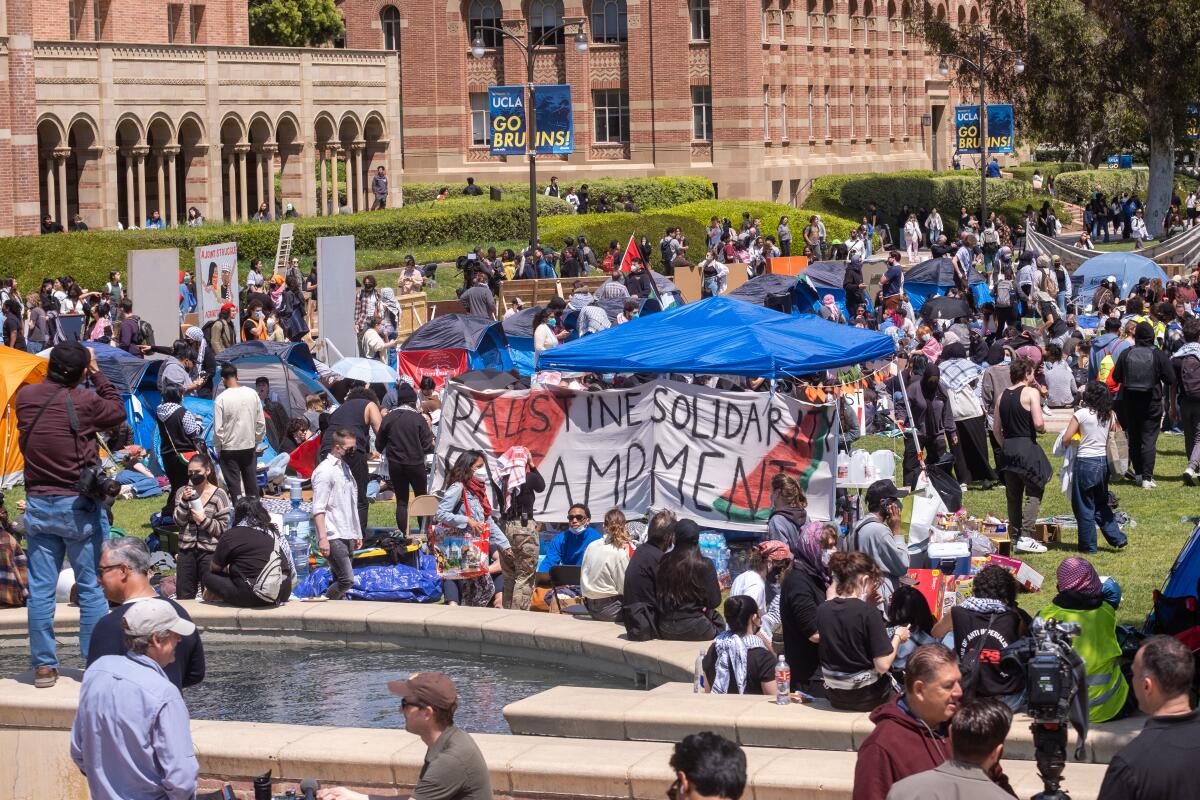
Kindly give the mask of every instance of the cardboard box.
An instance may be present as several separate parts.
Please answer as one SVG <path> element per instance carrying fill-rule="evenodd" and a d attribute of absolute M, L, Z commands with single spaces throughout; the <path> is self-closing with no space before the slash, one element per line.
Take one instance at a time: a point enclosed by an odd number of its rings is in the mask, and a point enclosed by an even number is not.
<path fill-rule="evenodd" d="M 935 569 L 909 569 L 907 575 L 914 583 L 914 587 L 922 594 L 935 618 L 941 617 L 941 593 L 943 584 L 942 571 Z"/>
<path fill-rule="evenodd" d="M 1056 523 L 1036 523 L 1033 530 L 1032 538 L 1044 544 L 1059 542 L 1061 535 L 1061 526 Z"/>
<path fill-rule="evenodd" d="M 997 564 L 1008 570 L 1016 579 L 1019 585 L 1028 591 L 1035 592 L 1040 591 L 1044 579 L 1042 575 L 1024 562 L 1014 558 L 1000 555 L 992 555 L 989 563 Z"/>

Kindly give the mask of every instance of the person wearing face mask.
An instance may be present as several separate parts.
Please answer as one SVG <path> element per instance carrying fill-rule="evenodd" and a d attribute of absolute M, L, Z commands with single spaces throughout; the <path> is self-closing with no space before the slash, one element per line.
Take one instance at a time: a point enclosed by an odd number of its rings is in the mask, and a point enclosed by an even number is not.
<path fill-rule="evenodd" d="M 958 446 L 957 433 L 952 406 L 946 393 L 940 384 L 940 369 L 920 355 L 912 357 L 910 365 L 910 379 L 906 391 L 914 436 L 909 434 L 904 437 L 903 477 L 905 485 L 914 487 L 923 466 L 919 457 L 920 449 L 925 451 L 925 464 L 937 464 L 946 453 L 946 437 L 954 448 Z"/>
<path fill-rule="evenodd" d="M 745 595 L 731 595 L 725 602 L 723 607 L 727 628 L 716 636 L 703 657 L 703 669 L 705 676 L 705 693 L 722 694 L 774 695 L 776 691 L 775 676 L 776 657 L 760 636 L 761 622 L 758 605 L 753 598 Z"/>
<path fill-rule="evenodd" d="M 264 328 L 265 330 L 265 340 L 275 342 L 285 342 L 287 339 L 283 327 L 279 322 L 277 312 L 273 310 L 266 315 Z"/>
<path fill-rule="evenodd" d="M 818 696 L 824 696 L 824 689 L 819 670 L 818 644 L 820 640 L 816 620 L 817 611 L 825 601 L 832 578 L 826 564 L 827 558 L 832 556 L 832 548 L 837 536 L 828 537 L 824 526 L 818 523 L 808 523 L 801 531 L 797 546 L 790 551 L 793 559 L 792 567 L 785 575 L 781 586 L 779 609 L 786 660 L 791 669 L 791 689 Z"/>
<path fill-rule="evenodd" d="M 265 315 L 262 304 L 257 300 L 250 302 L 247 316 L 242 325 L 242 340 L 246 342 L 264 340 L 268 337 L 265 322 Z"/>
<path fill-rule="evenodd" d="M 368 275 L 362 281 L 362 290 L 356 295 L 354 320 L 356 333 L 361 335 L 371 320 L 377 316 L 381 316 L 381 299 L 376 289 L 376 280 L 374 276 Z"/>
<path fill-rule="evenodd" d="M 231 303 L 225 303 L 220 308 L 217 320 L 213 324 L 209 337 L 214 355 L 219 353 L 237 343 L 236 330 L 233 321 L 233 314 L 237 307 Z"/>
<path fill-rule="evenodd" d="M 590 526 L 590 512 L 587 507 L 581 504 L 572 505 L 568 512 L 568 528 L 557 534 L 547 545 L 544 560 L 541 566 L 542 571 L 548 572 L 551 567 L 560 565 L 577 566 L 582 564 L 584 552 L 591 543 L 602 538 L 602 534 Z"/>
<path fill-rule="evenodd" d="M 313 491 L 312 508 L 313 523 L 318 537 L 318 549 L 329 565 L 332 580 L 324 596 L 331 600 L 343 599 L 353 587 L 352 553 L 362 544 L 362 530 L 356 498 L 357 490 L 355 478 L 346 462 L 347 456 L 356 449 L 356 436 L 350 429 L 330 427 L 330 448 L 325 458 L 312 473 L 311 482 Z"/>
<path fill-rule="evenodd" d="M 632 262 L 631 270 L 626 279 L 625 285 L 630 295 L 644 299 L 652 295 L 654 291 L 653 276 L 642 261 L 635 258 Z"/>
<path fill-rule="evenodd" d="M 816 612 L 819 660 L 827 697 L 835 710 L 870 711 L 895 696 L 894 685 L 888 673 L 896 657 L 898 647 L 910 637 L 908 626 L 900 627 L 889 637 L 884 617 L 875 605 L 882 576 L 876 563 L 863 552 L 837 552 L 831 556 L 829 567 L 836 581 L 834 596 L 820 606 Z"/>
<path fill-rule="evenodd" d="M 221 536 L 229 524 L 232 508 L 232 504 L 227 493 L 217 486 L 214 467 L 208 457 L 197 453 L 188 461 L 187 472 L 188 483 L 176 495 L 173 519 L 180 529 L 176 581 L 176 598 L 181 599 L 193 599 L 200 588 L 204 576 L 208 573 L 212 557 Z"/>
<path fill-rule="evenodd" d="M 447 473 L 442 494 L 435 516 L 436 522 L 458 531 L 469 531 L 477 537 L 487 533 L 489 554 L 500 553 L 502 559 L 513 559 L 511 544 L 493 516 L 493 501 L 492 485 L 485 458 L 480 450 L 462 452 Z M 475 578 L 444 582 L 447 604 L 482 607 L 491 606 L 495 593 L 494 583 L 490 575 L 486 573 Z"/>
<path fill-rule="evenodd" d="M 556 346 L 569 335 L 569 331 L 558 328 L 558 319 L 559 313 L 549 308 L 542 308 L 535 316 L 532 324 L 534 331 L 534 344 L 535 354 L 539 354 Z"/>

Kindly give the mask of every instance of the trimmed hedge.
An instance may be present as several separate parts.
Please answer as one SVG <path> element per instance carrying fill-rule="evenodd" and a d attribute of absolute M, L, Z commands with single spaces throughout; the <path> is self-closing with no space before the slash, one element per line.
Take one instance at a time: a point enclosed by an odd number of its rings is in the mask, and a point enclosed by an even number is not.
<path fill-rule="evenodd" d="M 1090 165 L 1080 162 L 1031 162 L 1020 166 L 1008 168 L 1004 171 L 1011 173 L 1012 177 L 1027 182 L 1032 182 L 1032 178 L 1035 171 L 1040 173 L 1043 179 L 1052 176 L 1056 176 L 1065 172 L 1088 170 Z"/>
<path fill-rule="evenodd" d="M 1109 198 L 1122 192 L 1145 192 L 1149 182 L 1149 170 L 1144 168 L 1117 170 L 1084 170 L 1060 173 L 1055 180 L 1055 193 L 1063 200 L 1077 204 L 1087 203 L 1097 186 Z"/>
<path fill-rule="evenodd" d="M 706 178 L 694 176 L 631 178 L 627 179 L 605 178 L 586 180 L 591 204 L 595 204 L 601 195 L 606 195 L 615 206 L 618 197 L 630 195 L 637 206 L 643 210 L 666 208 L 697 200 L 713 199 L 715 194 L 712 182 Z M 451 197 L 460 196 L 465 184 L 406 182 L 402 187 L 405 204 L 433 201 L 441 187 L 449 187 Z M 477 183 L 486 196 L 492 185 L 502 190 L 506 199 L 523 198 L 528 196 L 528 181 L 523 182 Z M 583 183 L 571 184 L 561 181 L 559 185 L 564 191 L 569 185 L 577 187 Z M 548 183 L 548 179 L 538 185 L 538 191 L 543 193 Z"/>
<path fill-rule="evenodd" d="M 95 288 L 103 284 L 110 269 L 125 269 L 128 250 L 177 247 L 180 251 L 180 269 L 192 268 L 194 247 L 236 240 L 240 259 L 261 258 L 268 261 L 274 258 L 280 222 L 231 225 L 210 225 L 155 231 L 108 231 L 0 238 L 0 262 L 6 275 L 15 276 L 23 287 L 36 287 L 44 276 L 73 275 L 84 287 Z M 315 254 L 315 238 L 353 234 L 358 248 L 384 250 L 410 249 L 458 240 L 504 241 L 528 236 L 528 204 L 514 201 L 494 203 L 466 200 L 421 207 L 393 209 L 349 215 L 295 219 L 293 252 L 302 257 Z M 570 206 L 557 198 L 538 197 L 539 219 L 570 215 Z"/>
<path fill-rule="evenodd" d="M 873 200 L 889 219 L 905 204 L 914 209 L 928 209 L 937 208 L 944 213 L 957 214 L 960 207 L 977 208 L 980 201 L 978 174 L 959 172 L 950 174 L 907 174 L 866 176 L 843 184 L 841 191 L 841 201 L 846 208 L 864 211 Z M 1011 179 L 988 179 L 989 206 L 1024 196 L 1028 193 L 1028 185 Z"/>

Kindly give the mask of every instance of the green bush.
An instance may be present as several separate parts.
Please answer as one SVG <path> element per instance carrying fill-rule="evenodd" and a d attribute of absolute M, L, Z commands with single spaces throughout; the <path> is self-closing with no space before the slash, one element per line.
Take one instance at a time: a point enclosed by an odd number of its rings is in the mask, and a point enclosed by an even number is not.
<path fill-rule="evenodd" d="M 1057 196 L 1063 200 L 1077 204 L 1086 203 L 1098 185 L 1107 198 L 1122 192 L 1135 192 L 1144 193 L 1148 186 L 1149 178 L 1149 170 L 1136 168 L 1117 170 L 1085 170 L 1060 173 L 1055 180 L 1055 191 Z"/>
<path fill-rule="evenodd" d="M 640 209 L 647 210 L 671 207 L 696 200 L 712 199 L 715 195 L 711 180 L 694 176 L 675 177 L 627 178 L 628 179 L 604 178 L 587 181 L 590 203 L 595 204 L 601 195 L 606 195 L 615 206 L 618 197 L 629 195 Z M 433 201 L 441 187 L 449 187 L 451 197 L 460 196 L 465 184 L 407 182 L 402 185 L 405 204 Z M 500 188 L 505 199 L 520 199 L 528 196 L 528 181 L 523 182 L 477 183 L 486 195 L 492 186 Z M 584 181 L 573 184 L 560 180 L 559 184 L 563 192 L 569 186 L 579 187 Z M 543 193 L 548 183 L 549 173 L 544 181 L 539 183 L 538 191 Z"/>
<path fill-rule="evenodd" d="M 865 210 L 870 202 L 875 202 L 890 223 L 897 211 L 906 205 L 915 210 L 938 208 L 944 215 L 957 213 L 960 207 L 977 208 L 980 201 L 978 174 L 959 171 L 951 174 L 913 173 L 863 176 L 856 180 L 847 182 L 841 188 L 842 203 L 847 209 Z M 1027 184 L 1011 179 L 988 179 L 989 206 L 1025 195 L 1029 192 Z"/>
<path fill-rule="evenodd" d="M 267 261 L 274 259 L 280 222 L 175 228 L 161 231 L 108 231 L 0 238 L 0 263 L 5 264 L 6 274 L 18 278 L 21 287 L 35 288 L 44 276 L 73 275 L 84 287 L 95 288 L 103 284 L 110 269 L 125 269 L 128 250 L 175 247 L 180 249 L 180 269 L 192 269 L 195 246 L 236 240 L 241 259 L 261 258 Z M 295 219 L 293 253 L 302 256 L 313 256 L 317 237 L 355 235 L 357 248 L 377 250 L 402 250 L 458 240 L 479 242 L 517 240 L 528 236 L 528 203 L 512 201 L 494 203 L 463 200 L 422 207 L 394 209 L 359 214 Z M 570 206 L 557 198 L 538 197 L 539 218 L 552 219 L 570 214 Z"/>
<path fill-rule="evenodd" d="M 1011 173 L 1012 177 L 1027 182 L 1032 182 L 1032 178 L 1035 171 L 1040 173 L 1042 177 L 1056 176 L 1062 173 L 1087 170 L 1089 165 L 1079 162 L 1049 162 L 1033 162 L 1015 167 L 1008 168 L 1004 171 Z"/>

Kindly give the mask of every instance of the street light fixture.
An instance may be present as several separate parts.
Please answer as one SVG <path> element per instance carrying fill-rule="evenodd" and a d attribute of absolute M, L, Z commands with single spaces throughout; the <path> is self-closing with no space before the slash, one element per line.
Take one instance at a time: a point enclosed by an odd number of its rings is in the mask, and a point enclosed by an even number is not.
<path fill-rule="evenodd" d="M 955 58 L 964 66 L 978 73 L 979 86 L 980 154 L 980 226 L 985 225 L 987 217 L 986 184 L 988 153 L 987 110 L 985 99 L 987 69 L 1012 58 L 1012 69 L 1017 76 L 1024 72 L 1025 65 L 1019 54 L 1006 48 L 993 45 L 990 33 L 986 30 L 980 29 L 974 36 L 978 51 L 977 61 L 973 61 L 963 56 L 955 54 L 946 54 L 940 59 L 937 70 L 944 77 L 949 75 L 950 69 L 947 58 Z"/>
<path fill-rule="evenodd" d="M 534 112 L 534 53 L 537 48 L 548 43 L 569 28 L 576 30 L 573 41 L 576 52 L 583 53 L 588 51 L 589 45 L 587 37 L 583 30 L 582 21 L 569 21 L 554 27 L 545 29 L 535 41 L 525 41 L 509 31 L 497 26 L 479 25 L 470 47 L 470 55 L 476 59 L 486 57 L 488 50 L 484 44 L 482 33 L 487 31 L 508 39 L 520 49 L 525 58 L 527 70 L 528 101 L 526 105 L 526 153 L 529 163 L 530 254 L 538 246 L 537 211 L 536 142 L 536 122 Z"/>

